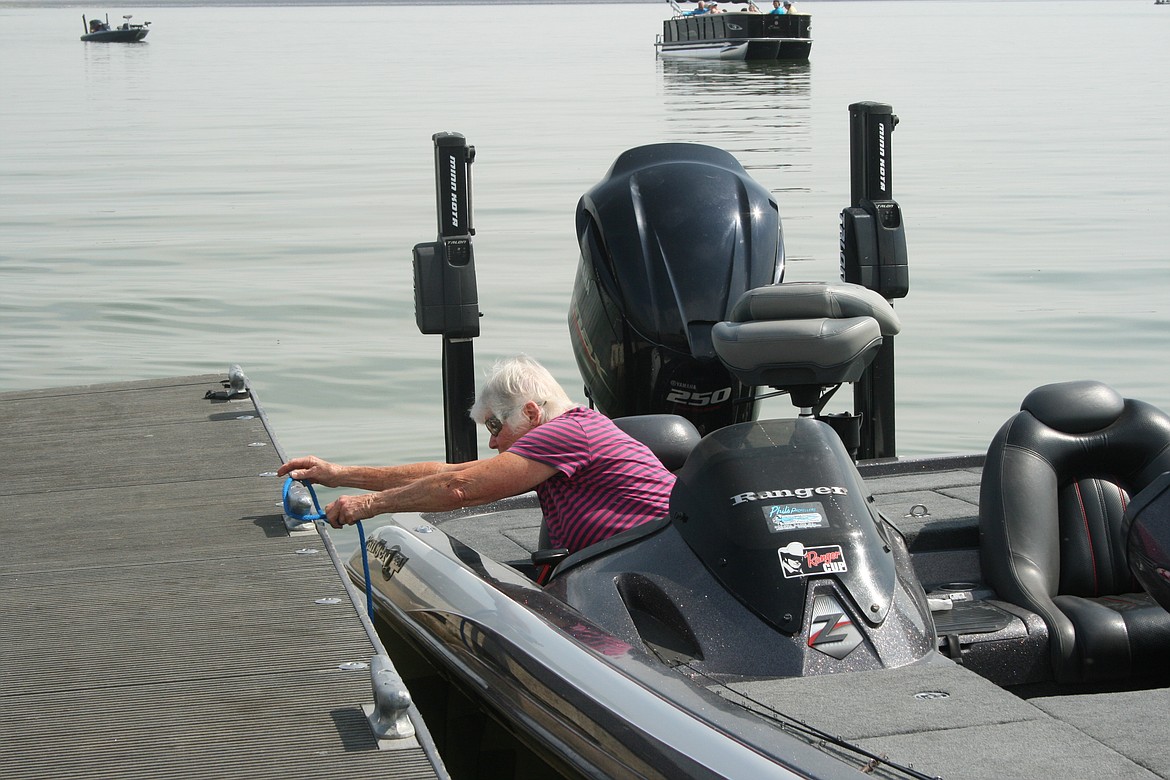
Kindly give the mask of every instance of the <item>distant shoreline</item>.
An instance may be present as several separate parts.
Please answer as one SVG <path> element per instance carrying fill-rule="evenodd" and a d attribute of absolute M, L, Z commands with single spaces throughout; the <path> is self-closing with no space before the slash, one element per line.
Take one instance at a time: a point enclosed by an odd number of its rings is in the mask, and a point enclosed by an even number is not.
<path fill-rule="evenodd" d="M 144 2 L 81 2 L 77 0 L 0 0 L 0 8 L 45 9 L 88 9 L 94 12 L 107 10 L 200 7 L 214 8 L 247 7 L 352 7 L 375 6 L 424 6 L 439 5 L 456 7 L 463 6 L 540 5 L 667 5 L 666 0 L 201 0 L 148 0 Z M 851 1 L 871 1 L 882 2 L 886 0 L 816 0 L 817 3 Z M 681 5 L 692 3 L 696 0 L 675 0 Z M 729 5 L 739 3 L 746 4 L 747 0 L 730 0 Z"/>
<path fill-rule="evenodd" d="M 428 6 L 432 5 L 455 6 L 534 5 L 585 5 L 589 4 L 666 5 L 665 0 L 202 0 L 148 0 L 144 2 L 80 2 L 76 0 L 0 0 L 0 8 L 52 9 L 57 8 L 100 9 L 143 9 L 197 7 L 221 8 L 227 7 L 329 7 L 396 6 Z M 681 3 L 693 2 L 693 0 L 676 0 Z"/>

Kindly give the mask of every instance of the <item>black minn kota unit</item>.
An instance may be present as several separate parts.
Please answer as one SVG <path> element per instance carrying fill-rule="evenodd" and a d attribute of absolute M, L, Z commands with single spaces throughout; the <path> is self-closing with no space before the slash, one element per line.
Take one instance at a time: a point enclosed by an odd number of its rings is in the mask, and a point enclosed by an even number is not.
<path fill-rule="evenodd" d="M 443 382 L 446 458 L 449 463 L 467 462 L 478 457 L 475 424 L 467 414 L 475 399 L 474 354 L 472 339 L 479 335 L 479 308 L 472 242 L 474 231 L 472 222 L 470 165 L 474 162 L 475 149 L 467 144 L 463 134 L 445 132 L 434 134 L 438 228 L 438 241 L 416 245 L 413 250 L 413 264 L 416 323 L 421 333 L 443 335 L 442 372 Z"/>
<path fill-rule="evenodd" d="M 438 228 L 438 240 L 414 246 L 413 261 L 416 323 L 421 333 L 443 335 L 442 367 L 447 462 L 463 462 L 477 458 L 476 426 L 466 413 L 475 400 L 473 337 L 479 336 L 479 308 L 472 242 L 471 167 L 476 152 L 461 133 L 446 132 L 434 134 Z M 850 105 L 851 205 L 840 213 L 841 279 L 876 291 L 888 301 L 906 296 L 909 284 L 906 242 L 901 210 L 892 194 L 892 133 L 898 121 L 889 104 L 862 102 Z M 842 425 L 840 419 L 830 421 L 861 460 L 896 456 L 895 424 L 894 337 L 886 335 L 879 352 L 854 389 L 854 414 Z"/>
<path fill-rule="evenodd" d="M 892 154 L 891 135 L 898 122 L 889 105 L 873 102 L 861 102 L 850 105 L 851 206 L 841 212 L 841 279 L 876 291 L 889 302 L 907 295 L 909 284 L 906 241 L 901 211 L 892 194 Z M 854 409 L 861 417 L 859 459 L 892 457 L 896 455 L 895 427 L 894 336 L 884 336 L 879 352 L 854 387 Z"/>

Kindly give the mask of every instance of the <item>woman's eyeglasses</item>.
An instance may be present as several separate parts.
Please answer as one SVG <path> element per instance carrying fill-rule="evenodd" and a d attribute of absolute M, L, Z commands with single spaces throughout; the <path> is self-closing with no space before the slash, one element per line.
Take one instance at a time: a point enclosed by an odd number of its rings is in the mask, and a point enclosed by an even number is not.
<path fill-rule="evenodd" d="M 483 423 L 492 436 L 498 436 L 502 430 L 503 426 L 503 423 L 497 416 L 493 415 L 485 419 Z M 540 407 L 544 407 L 547 401 L 534 402 Z"/>

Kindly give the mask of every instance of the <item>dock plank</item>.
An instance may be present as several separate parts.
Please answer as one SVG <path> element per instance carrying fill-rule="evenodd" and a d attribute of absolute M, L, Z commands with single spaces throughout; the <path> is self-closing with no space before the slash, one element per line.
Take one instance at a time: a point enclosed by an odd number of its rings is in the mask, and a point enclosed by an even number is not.
<path fill-rule="evenodd" d="M 395 750 L 380 750 L 360 708 L 373 700 L 368 669 L 355 669 L 377 652 L 356 614 L 340 575 L 316 535 L 289 537 L 280 511 L 279 447 L 253 402 L 205 400 L 205 391 L 220 389 L 221 376 L 209 375 L 0 394 L 0 434 L 5 442 L 6 474 L 0 485 L 0 623 L 3 627 L 5 664 L 0 665 L 0 778 L 168 777 L 265 778 L 446 777 L 434 754 L 414 740 Z"/>

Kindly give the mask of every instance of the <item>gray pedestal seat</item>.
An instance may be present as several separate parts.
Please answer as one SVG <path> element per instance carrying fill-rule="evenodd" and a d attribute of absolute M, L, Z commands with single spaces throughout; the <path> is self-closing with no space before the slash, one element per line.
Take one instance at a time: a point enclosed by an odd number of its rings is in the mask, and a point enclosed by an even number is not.
<path fill-rule="evenodd" d="M 850 283 L 800 282 L 774 285 L 749 290 L 735 304 L 727 321 L 717 323 L 712 330 L 713 345 L 721 361 L 745 384 L 790 390 L 794 404 L 804 409 L 813 407 L 822 387 L 857 381 L 880 348 L 883 338 L 900 332 L 900 321 L 889 303 L 879 293 Z"/>

